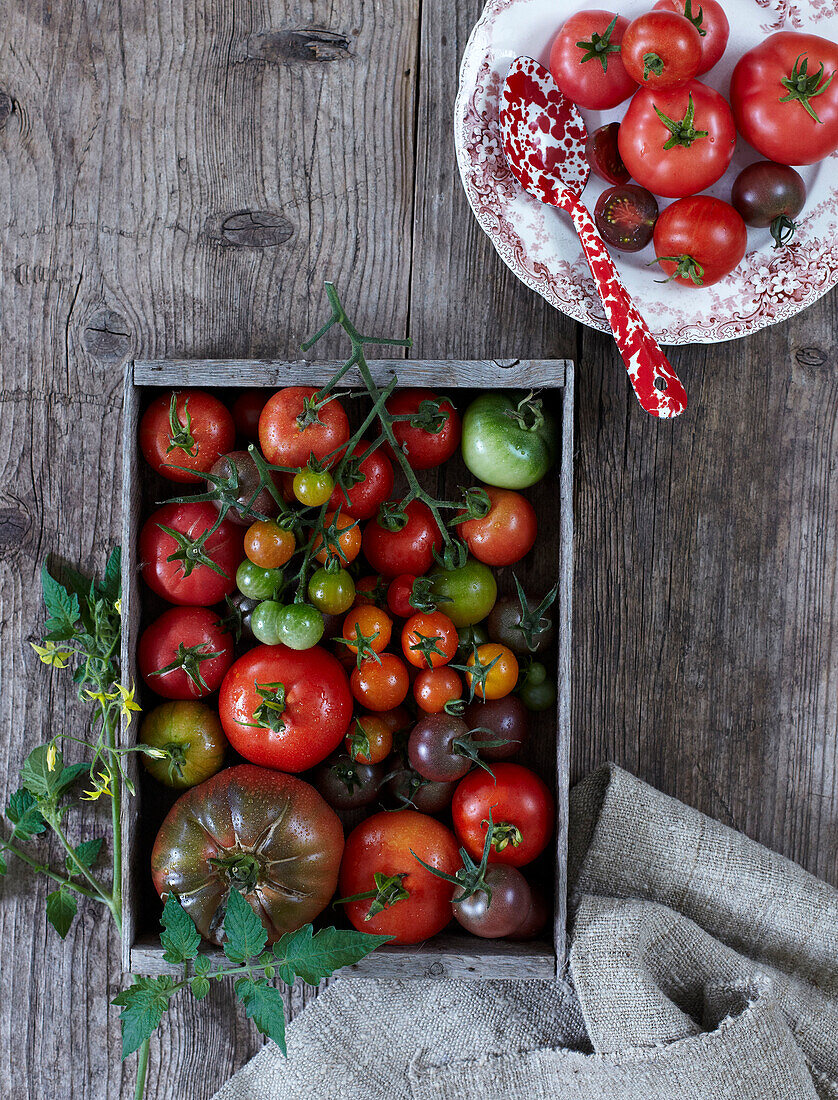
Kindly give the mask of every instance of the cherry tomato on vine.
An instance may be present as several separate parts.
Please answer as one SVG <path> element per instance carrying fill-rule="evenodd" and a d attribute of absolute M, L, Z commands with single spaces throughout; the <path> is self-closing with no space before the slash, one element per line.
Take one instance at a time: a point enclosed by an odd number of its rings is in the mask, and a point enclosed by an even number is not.
<path fill-rule="evenodd" d="M 789 243 L 795 231 L 794 219 L 798 216 L 804 205 L 806 197 L 806 188 L 802 177 L 792 167 L 769 161 L 759 161 L 749 165 L 740 172 L 732 186 L 731 203 L 749 227 L 770 228 L 776 247 L 782 247 Z"/>
<path fill-rule="evenodd" d="M 280 643 L 282 637 L 280 628 L 284 618 L 285 606 L 277 601 L 269 599 L 264 599 L 251 611 L 250 622 L 251 632 L 256 640 L 266 645 L 276 645 Z"/>
<path fill-rule="evenodd" d="M 354 697 L 361 705 L 374 712 L 387 711 L 399 706 L 404 701 L 409 689 L 409 676 L 404 662 L 394 654 L 383 652 L 375 656 L 371 656 L 362 661 L 360 667 L 355 667 L 351 673 L 350 684 Z"/>
<path fill-rule="evenodd" d="M 490 501 L 490 509 L 484 517 L 466 521 L 458 526 L 459 533 L 473 556 L 483 563 L 497 567 L 510 565 L 520 560 L 531 550 L 535 542 L 537 531 L 537 521 L 535 511 L 529 501 L 519 493 L 511 490 L 489 487 L 485 489 Z"/>
<path fill-rule="evenodd" d="M 262 452 L 270 464 L 298 468 L 306 465 L 311 455 L 321 461 L 348 441 L 350 434 L 348 419 L 339 400 L 331 398 L 320 404 L 312 400 L 318 392 L 315 387 L 305 386 L 286 387 L 272 395 L 262 410 L 259 423 L 259 439 Z"/>
<path fill-rule="evenodd" d="M 493 865 L 488 868 L 482 879 L 486 889 L 481 888 L 463 899 L 452 904 L 453 914 L 460 925 L 473 934 L 485 938 L 514 937 L 520 928 L 529 921 L 532 904 L 532 893 L 529 885 L 523 875 L 517 868 L 506 865 Z"/>
<path fill-rule="evenodd" d="M 654 237 L 655 251 L 663 272 L 684 286 L 705 287 L 718 281 L 737 267 L 744 255 L 747 245 L 747 232 L 744 221 L 732 206 L 719 199 L 704 194 L 678 200 L 664 210 L 656 225 Z"/>
<path fill-rule="evenodd" d="M 378 575 L 367 575 L 360 578 L 356 583 L 356 593 L 355 606 L 370 604 L 380 608 L 385 607 L 387 601 L 388 583 L 385 578 Z"/>
<path fill-rule="evenodd" d="M 669 10 L 683 15 L 695 25 L 701 38 L 702 54 L 701 61 L 696 75 L 701 75 L 710 70 L 720 59 L 724 53 L 729 37 L 729 25 L 728 20 L 720 4 L 715 0 L 696 0 L 694 11 L 692 0 L 657 0 L 653 10 Z"/>
<path fill-rule="evenodd" d="M 627 183 L 631 177 L 621 159 L 618 148 L 619 123 L 613 122 L 593 131 L 588 138 L 585 150 L 586 157 L 594 173 L 611 185 Z"/>
<path fill-rule="evenodd" d="M 470 626 L 484 619 L 493 608 L 497 597 L 497 582 L 490 568 L 484 563 L 469 558 L 462 566 L 453 569 L 435 568 L 430 575 L 433 594 L 445 609 L 445 613 L 458 628 Z"/>
<path fill-rule="evenodd" d="M 242 595 L 250 599 L 265 600 L 271 599 L 277 592 L 283 576 L 279 570 L 261 568 L 245 557 L 238 567 L 236 574 L 236 583 Z"/>
<path fill-rule="evenodd" d="M 330 500 L 334 489 L 334 482 L 330 473 L 326 470 L 315 470 L 308 467 L 304 467 L 294 475 L 292 485 L 293 493 L 297 501 L 307 507 L 318 507 Z"/>
<path fill-rule="evenodd" d="M 562 26 L 551 45 L 549 67 L 554 79 L 562 92 L 577 105 L 585 109 L 605 110 L 615 107 L 634 92 L 637 83 L 628 74 L 621 58 L 621 42 L 629 21 L 625 18 L 601 9 L 590 9 L 573 14 Z"/>
<path fill-rule="evenodd" d="M 211 468 L 207 481 L 207 491 L 216 493 L 215 507 L 219 509 L 225 508 L 225 519 L 244 527 L 250 527 L 256 518 L 274 518 L 278 510 L 277 504 L 269 490 L 263 486 L 259 470 L 252 456 L 246 451 L 232 451 L 218 459 Z"/>
<path fill-rule="evenodd" d="M 167 699 L 196 699 L 210 694 L 218 688 L 233 659 L 233 639 L 220 623 L 218 614 L 209 608 L 185 606 L 172 608 L 161 615 L 145 629 L 140 638 L 137 656 L 140 674 L 151 690 Z"/>
<path fill-rule="evenodd" d="M 499 699 L 509 694 L 516 685 L 519 671 L 518 660 L 509 648 L 500 644 L 491 642 L 480 646 L 467 660 L 468 671 L 466 676 L 469 687 L 473 685 L 475 697 L 490 700 Z"/>
<path fill-rule="evenodd" d="M 223 763 L 227 741 L 215 710 L 197 701 L 178 700 L 158 705 L 143 717 L 138 743 L 167 751 L 168 759 L 158 759 L 142 754 L 141 758 L 144 766 L 155 779 L 172 788 L 184 789 L 202 782 L 219 771 Z"/>
<path fill-rule="evenodd" d="M 240 439 L 249 443 L 258 441 L 258 430 L 261 413 L 271 394 L 270 390 L 258 388 L 250 388 L 242 391 L 233 404 L 231 410 L 237 434 Z"/>
<path fill-rule="evenodd" d="M 696 79 L 677 87 L 661 89 L 642 88 L 634 95 L 620 126 L 619 149 L 625 165 L 636 182 L 656 195 L 673 198 L 691 195 L 710 186 L 722 176 L 730 163 L 736 142 L 736 131 L 730 107 L 721 94 Z"/>
<path fill-rule="evenodd" d="M 309 650 L 319 642 L 323 635 L 325 627 L 323 616 L 320 610 L 308 604 L 295 602 L 283 608 L 281 617 L 278 617 L 277 627 L 280 643 L 296 651 Z"/>
<path fill-rule="evenodd" d="M 314 557 L 318 562 L 325 563 L 329 557 L 335 558 L 343 565 L 350 563 L 357 557 L 361 549 L 362 537 L 357 521 L 341 512 L 326 512 L 323 522 L 326 537 L 325 541 L 319 532 L 313 542 Z"/>
<path fill-rule="evenodd" d="M 702 63 L 702 46 L 700 32 L 693 23 L 683 15 L 670 10 L 654 10 L 642 14 L 633 20 L 626 29 L 621 44 L 621 56 L 627 72 L 641 87 L 657 88 L 674 87 L 684 83 L 697 75 Z"/>
<path fill-rule="evenodd" d="M 393 749 L 393 732 L 388 722 L 378 715 L 372 714 L 363 714 L 353 719 L 345 739 L 346 750 L 352 758 L 363 764 L 377 764 L 383 762 Z"/>
<path fill-rule="evenodd" d="M 408 662 L 416 668 L 424 669 L 441 667 L 453 659 L 458 647 L 458 638 L 456 626 L 447 615 L 438 611 L 428 613 L 422 612 L 413 614 L 404 625 L 401 636 L 402 650 Z"/>
<path fill-rule="evenodd" d="M 391 578 L 407 571 L 417 576 L 426 573 L 433 563 L 435 550 L 439 553 L 443 544 L 443 539 L 432 512 L 424 502 L 412 499 L 403 510 L 407 520 L 404 526 L 397 530 L 390 530 L 381 521 L 381 516 L 368 521 L 363 534 L 363 552 L 371 567 L 385 577 Z"/>
<path fill-rule="evenodd" d="M 555 813 L 553 797 L 545 783 L 531 770 L 515 763 L 501 763 L 493 765 L 494 776 L 479 768 L 465 777 L 457 787 L 452 805 L 454 829 L 459 840 L 473 858 L 479 859 L 483 851 L 490 815 L 492 822 L 492 842 L 489 853 L 489 862 L 519 867 L 531 862 L 545 849 L 553 834 Z"/>
<path fill-rule="evenodd" d="M 353 604 L 355 596 L 355 584 L 350 574 L 344 568 L 333 572 L 321 567 L 313 573 L 309 581 L 308 593 L 311 603 L 323 613 L 331 615 L 339 615 L 345 613 Z"/>
<path fill-rule="evenodd" d="M 343 623 L 342 636 L 349 643 L 346 647 L 352 654 L 357 654 L 360 644 L 359 639 L 365 639 L 364 648 L 379 654 L 385 650 L 391 639 L 392 627 L 392 620 L 386 612 L 372 604 L 366 604 L 352 609 L 347 615 Z"/>
<path fill-rule="evenodd" d="M 248 559 L 261 568 L 272 569 L 279 568 L 288 562 L 296 549 L 296 539 L 292 531 L 285 529 L 273 520 L 255 522 L 248 528 L 244 538 L 244 548 Z"/>
<path fill-rule="evenodd" d="M 225 520 L 210 534 L 204 538 L 218 521 L 218 513 L 211 503 L 206 502 L 169 503 L 156 510 L 143 525 L 139 538 L 139 553 L 142 578 L 154 592 L 173 604 L 209 606 L 222 600 L 234 591 L 236 572 L 243 555 L 241 532 L 237 527 Z"/>
<path fill-rule="evenodd" d="M 463 683 L 457 672 L 446 666 L 437 668 L 427 669 L 420 672 L 413 684 L 413 697 L 422 711 L 432 714 L 442 712 L 448 702 L 461 698 L 463 693 Z"/>
<path fill-rule="evenodd" d="M 235 429 L 232 415 L 218 399 L 210 394 L 199 390 L 166 391 L 151 403 L 142 418 L 139 431 L 140 448 L 146 460 L 162 477 L 175 482 L 188 483 L 200 482 L 204 473 L 210 470 L 214 462 L 233 447 L 235 439 Z M 188 467 L 183 470 L 174 467 Z"/>
<path fill-rule="evenodd" d="M 330 508 L 337 510 L 339 506 L 343 513 L 357 519 L 366 520 L 374 516 L 381 504 L 388 499 L 393 489 L 394 479 L 392 464 L 380 446 L 364 457 L 371 444 L 364 439 L 355 445 L 341 476 L 342 484 L 335 487 L 331 496 Z"/>
<path fill-rule="evenodd" d="M 652 240 L 654 229 L 659 213 L 657 202 L 651 192 L 637 185 L 627 184 L 605 189 L 598 198 L 594 212 L 595 221 L 600 234 L 607 245 L 628 252 L 640 251 Z"/>
<path fill-rule="evenodd" d="M 386 403 L 387 411 L 393 416 L 410 416 L 418 422 L 414 425 L 410 420 L 395 421 L 392 426 L 396 441 L 413 469 L 420 470 L 436 467 L 449 460 L 455 452 L 460 442 L 461 434 L 461 420 L 451 401 L 427 389 L 404 389 L 395 391 Z"/>

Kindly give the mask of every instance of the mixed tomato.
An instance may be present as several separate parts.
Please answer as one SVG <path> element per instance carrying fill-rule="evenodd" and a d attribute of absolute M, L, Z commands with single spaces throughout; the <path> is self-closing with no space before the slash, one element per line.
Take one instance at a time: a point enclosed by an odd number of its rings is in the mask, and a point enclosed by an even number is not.
<path fill-rule="evenodd" d="M 543 931 L 550 911 L 529 866 L 549 849 L 554 832 L 553 796 L 542 778 L 515 758 L 530 743 L 533 714 L 555 704 L 556 686 L 546 670 L 557 590 L 528 592 L 512 572 L 538 545 L 538 514 L 527 492 L 553 465 L 557 449 L 557 424 L 538 394 L 483 393 L 459 413 L 449 395 L 392 386 L 371 411 L 329 385 L 243 391 L 228 403 L 197 389 L 162 393 L 150 403 L 140 426 L 140 449 L 156 475 L 171 484 L 170 499 L 150 510 L 139 534 L 140 573 L 156 610 L 140 634 L 137 667 L 153 701 L 142 723 L 140 742 L 156 751 L 142 758 L 153 779 L 177 792 L 151 853 L 153 880 L 162 897 L 175 892 L 206 938 L 218 942 L 231 889 L 241 892 L 260 917 L 271 940 L 315 918 L 334 898 L 352 926 L 408 944 L 428 939 L 454 921 L 477 936 L 531 938 Z M 437 485 L 437 471 L 458 455 L 475 481 L 455 500 L 438 500 L 421 482 Z"/>
<path fill-rule="evenodd" d="M 807 196 L 804 181 L 791 165 L 819 162 L 838 148 L 838 44 L 816 35 L 794 31 L 775 32 L 740 57 L 733 70 L 727 98 L 699 79 L 717 64 L 727 49 L 730 26 L 718 0 L 661 0 L 632 20 L 610 10 L 586 9 L 569 17 L 552 40 L 549 67 L 560 90 L 582 109 L 607 110 L 629 101 L 621 120 L 597 128 L 587 137 L 586 154 L 592 171 L 610 185 L 597 202 L 593 215 L 603 240 L 612 248 L 634 253 L 653 243 L 657 263 L 667 279 L 692 288 L 709 286 L 734 270 L 746 252 L 748 227 L 770 229 L 777 249 L 790 243 Z M 700 194 L 720 182 L 729 168 L 739 134 L 764 159 L 743 168 L 723 197 Z M 677 200 L 662 209 L 657 199 Z"/>

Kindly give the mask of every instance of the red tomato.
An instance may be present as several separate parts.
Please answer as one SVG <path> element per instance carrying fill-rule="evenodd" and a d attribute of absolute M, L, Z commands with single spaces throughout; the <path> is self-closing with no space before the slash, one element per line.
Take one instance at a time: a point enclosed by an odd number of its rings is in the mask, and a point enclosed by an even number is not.
<path fill-rule="evenodd" d="M 389 643 L 392 631 L 392 621 L 387 612 L 371 602 L 357 606 L 348 612 L 343 622 L 342 637 L 349 643 L 345 648 L 356 656 L 362 644 L 366 652 L 372 651 L 378 653 L 383 652 Z"/>
<path fill-rule="evenodd" d="M 609 11 L 596 9 L 579 12 L 570 17 L 562 26 L 551 46 L 549 66 L 554 79 L 563 93 L 581 108 L 604 110 L 615 107 L 630 96 L 636 90 L 636 83 L 628 74 L 621 58 L 620 47 L 629 20 Z"/>
<path fill-rule="evenodd" d="M 402 618 L 408 618 L 413 615 L 416 609 L 411 605 L 410 600 L 413 593 L 413 588 L 416 578 L 413 574 L 407 573 L 398 574 L 390 583 L 387 592 L 387 605 L 393 614 Z"/>
<path fill-rule="evenodd" d="M 303 467 L 312 453 L 320 461 L 348 441 L 350 430 L 345 411 L 337 399 L 330 400 L 314 412 L 311 407 L 311 400 L 318 391 L 316 387 L 296 386 L 283 389 L 273 394 L 262 411 L 259 422 L 259 441 L 265 457 L 271 464 L 290 467 Z"/>
<path fill-rule="evenodd" d="M 455 792 L 452 807 L 454 829 L 460 842 L 474 858 L 479 859 L 483 851 L 490 812 L 493 824 L 493 839 L 488 861 L 519 867 L 532 861 L 547 847 L 554 830 L 554 802 L 548 787 L 535 773 L 519 764 L 509 763 L 492 764 L 494 776 L 482 769 L 475 769 L 460 782 Z"/>
<path fill-rule="evenodd" d="M 743 138 L 768 159 L 783 164 L 810 164 L 828 157 L 838 146 L 838 44 L 815 35 L 784 31 L 770 36 L 742 56 L 735 67 L 731 80 L 730 95 L 737 126 Z"/>
<path fill-rule="evenodd" d="M 440 551 L 443 544 L 442 535 L 428 506 L 421 501 L 413 500 L 406 507 L 407 524 L 398 531 L 390 531 L 376 518 L 369 521 L 364 529 L 362 546 L 364 555 L 372 568 L 384 577 L 394 577 L 406 571 L 418 576 L 427 573 L 434 561 L 434 550 Z"/>
<path fill-rule="evenodd" d="M 720 199 L 704 195 L 698 195 L 679 200 L 664 210 L 655 227 L 654 246 L 662 270 L 682 285 L 705 287 L 717 282 L 735 268 L 744 256 L 747 244 L 747 231 L 744 221 L 734 208 Z"/>
<path fill-rule="evenodd" d="M 463 697 L 463 686 L 460 676 L 450 667 L 443 667 L 426 669 L 417 676 L 413 685 L 413 696 L 420 709 L 427 713 L 441 713 L 449 702 Z"/>
<path fill-rule="evenodd" d="M 258 388 L 249 388 L 242 391 L 233 404 L 231 409 L 237 434 L 242 441 L 253 442 L 258 442 L 259 437 L 258 430 L 261 413 L 271 394 L 270 390 Z"/>
<path fill-rule="evenodd" d="M 301 652 L 282 645 L 261 645 L 247 652 L 234 663 L 225 677 L 219 696 L 219 709 L 222 725 L 231 744 L 246 760 L 289 772 L 298 772 L 313 767 L 331 753 L 344 738 L 352 718 L 352 700 L 345 672 L 336 658 L 318 645 Z"/>
<path fill-rule="evenodd" d="M 484 518 L 469 520 L 459 525 L 459 532 L 474 557 L 490 566 L 501 567 L 515 563 L 525 556 L 534 544 L 537 532 L 537 521 L 535 511 L 529 501 L 517 491 L 489 487 L 484 487 L 490 501 L 490 509 Z"/>
<path fill-rule="evenodd" d="M 342 512 L 327 512 L 323 519 L 323 527 L 326 534 L 326 546 L 323 545 L 323 537 L 319 532 L 313 540 L 312 549 L 315 559 L 323 564 L 330 558 L 338 560 L 342 566 L 349 564 L 357 557 L 361 549 L 362 536 L 358 522 Z"/>
<path fill-rule="evenodd" d="M 427 389 L 405 389 L 396 391 L 386 402 L 386 407 L 392 416 L 415 415 L 427 415 L 428 428 L 413 426 L 409 420 L 394 422 L 393 427 L 394 436 L 413 469 L 420 470 L 435 467 L 449 460 L 458 447 L 461 437 L 461 420 L 451 401 Z M 438 408 L 434 409 L 429 403 L 438 403 Z"/>
<path fill-rule="evenodd" d="M 387 601 L 388 584 L 387 580 L 378 575 L 367 575 L 361 577 L 356 583 L 356 594 L 354 606 L 372 605 L 381 608 L 386 607 Z"/>
<path fill-rule="evenodd" d="M 733 155 L 736 139 L 733 117 L 729 105 L 719 93 L 695 79 L 676 88 L 656 90 L 642 87 L 633 97 L 619 130 L 618 143 L 621 156 L 632 177 L 641 185 L 657 195 L 675 198 L 693 194 L 710 186 L 723 175 Z M 656 109 L 671 122 L 677 133 L 672 132 L 656 113 Z M 676 142 L 669 148 L 664 148 L 671 141 Z"/>
<path fill-rule="evenodd" d="M 361 461 L 356 461 L 369 449 L 369 442 L 362 440 L 353 449 L 351 456 L 343 472 L 342 477 L 346 489 L 336 486 L 332 494 L 329 507 L 333 510 L 340 508 L 342 513 L 357 519 L 365 520 L 374 516 L 381 504 L 388 499 L 392 491 L 394 482 L 393 468 L 387 456 L 378 448 Z"/>
<path fill-rule="evenodd" d="M 692 0 L 659 0 L 654 6 L 654 10 L 667 10 L 682 14 L 691 21 L 698 31 L 701 38 L 702 50 L 701 63 L 696 75 L 702 75 L 711 69 L 720 59 L 725 51 L 729 36 L 729 23 L 722 7 L 716 0 L 696 0 L 697 13 L 693 9 Z"/>
<path fill-rule="evenodd" d="M 457 629 L 451 619 L 440 611 L 414 613 L 404 625 L 401 637 L 402 648 L 406 658 L 411 665 L 421 669 L 441 667 L 451 661 L 455 655 L 459 644 Z"/>
<path fill-rule="evenodd" d="M 454 875 L 460 866 L 457 843 L 449 828 L 433 818 L 408 808 L 397 813 L 383 811 L 370 817 L 355 828 L 347 839 L 339 874 L 339 892 L 342 897 L 350 897 L 376 889 L 375 874 L 386 875 L 388 892 L 380 897 L 381 910 L 369 917 L 373 899 L 348 902 L 344 907 L 348 918 L 355 928 L 366 933 L 393 936 L 396 944 L 416 944 L 439 933 L 451 920 L 452 884 L 425 869 L 413 855 L 448 875 Z"/>
<path fill-rule="evenodd" d="M 684 16 L 675 12 L 658 10 L 644 13 L 631 22 L 625 32 L 621 47 L 621 56 L 628 73 L 641 87 L 660 88 L 677 86 L 695 77 L 699 70 L 702 59 L 701 35 L 694 24 Z"/>
<path fill-rule="evenodd" d="M 218 521 L 218 511 L 212 503 L 206 502 L 169 503 L 155 511 L 144 524 L 139 537 L 139 552 L 142 578 L 154 592 L 174 604 L 207 606 L 217 603 L 236 589 L 236 569 L 244 557 L 242 530 L 225 519 L 203 543 L 200 538 Z M 180 533 L 180 541 L 165 531 L 164 527 Z"/>
<path fill-rule="evenodd" d="M 194 699 L 209 695 L 219 687 L 233 660 L 233 639 L 221 624 L 217 613 L 206 607 L 172 607 L 145 629 L 140 638 L 137 655 L 139 671 L 147 685 L 157 694 L 170 699 Z"/>
<path fill-rule="evenodd" d="M 146 460 L 160 475 L 169 480 L 182 483 L 196 483 L 202 480 L 201 474 L 208 472 L 217 459 L 232 449 L 235 439 L 235 429 L 232 415 L 217 398 L 206 392 L 197 390 L 165 391 L 151 403 L 142 418 L 139 431 L 140 448 Z M 192 473 L 174 467 L 187 467 Z M 175 396 L 175 407 L 171 402 Z"/>
<path fill-rule="evenodd" d="M 400 706 L 407 694 L 410 686 L 407 668 L 400 658 L 390 653 L 380 653 L 377 658 L 370 656 L 352 670 L 350 681 L 350 686 L 355 699 L 369 710 L 375 712 L 389 711 Z"/>

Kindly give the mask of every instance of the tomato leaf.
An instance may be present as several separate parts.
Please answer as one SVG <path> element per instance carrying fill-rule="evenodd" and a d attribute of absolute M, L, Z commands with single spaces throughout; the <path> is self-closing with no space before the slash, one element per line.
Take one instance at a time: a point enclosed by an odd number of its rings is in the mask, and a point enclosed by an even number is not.
<path fill-rule="evenodd" d="M 107 561 L 103 580 L 98 587 L 102 596 L 113 602 L 119 597 L 121 586 L 121 547 L 117 544 L 112 550 Z"/>
<path fill-rule="evenodd" d="M 44 832 L 47 827 L 43 817 L 38 809 L 36 800 L 32 793 L 25 788 L 21 788 L 12 794 L 5 815 L 13 826 L 13 835 L 22 839 L 29 839 L 33 836 Z"/>
<path fill-rule="evenodd" d="M 84 841 L 78 845 L 73 849 L 73 854 L 82 866 L 88 869 L 94 865 L 98 857 L 104 842 L 104 838 L 96 838 L 90 840 Z M 78 873 L 78 867 L 73 859 L 68 856 L 66 858 L 66 866 L 71 875 Z"/>
<path fill-rule="evenodd" d="M 229 894 L 223 925 L 225 937 L 222 947 L 226 956 L 231 962 L 239 964 L 246 962 L 262 952 L 267 942 L 267 932 L 256 913 L 238 890 L 232 889 Z"/>
<path fill-rule="evenodd" d="M 36 797 L 48 797 L 52 794 L 58 775 L 58 769 L 62 767 L 61 754 L 57 753 L 52 770 L 49 765 L 49 746 L 41 745 L 32 750 L 21 768 L 20 777 L 24 788 Z"/>
<path fill-rule="evenodd" d="M 283 999 L 279 990 L 264 979 L 255 980 L 249 977 L 241 977 L 235 984 L 235 992 L 244 1005 L 247 1017 L 254 1021 L 259 1031 L 272 1039 L 280 1048 L 283 1054 L 287 1054 L 285 1039 L 285 1011 Z"/>
<path fill-rule="evenodd" d="M 184 909 L 174 893 L 169 893 L 160 919 L 164 929 L 161 935 L 161 942 L 165 949 L 163 957 L 169 963 L 180 964 L 196 957 L 200 946 L 201 937 L 192 919 Z"/>
<path fill-rule="evenodd" d="M 80 611 L 78 598 L 75 593 L 70 594 L 65 587 L 52 577 L 44 564 L 41 571 L 41 577 L 44 601 L 48 612 L 50 616 L 45 625 L 46 630 L 52 632 L 68 630 L 70 635 L 80 616 Z"/>
<path fill-rule="evenodd" d="M 138 1049 L 158 1026 L 174 992 L 172 979 L 168 975 L 155 978 L 145 977 L 135 977 L 133 985 L 116 996 L 111 1003 L 122 1008 L 120 1019 L 122 1034 L 122 1055 L 123 1059 Z"/>
<path fill-rule="evenodd" d="M 6 875 L 8 868 L 5 860 L 0 855 L 0 876 Z"/>
<path fill-rule="evenodd" d="M 58 797 L 64 793 L 80 778 L 89 776 L 90 770 L 89 764 L 85 762 L 81 762 L 61 768 L 57 775 L 53 791 L 54 796 Z"/>
<path fill-rule="evenodd" d="M 378 947 L 389 941 L 393 937 L 372 935 L 352 930 L 325 927 L 314 934 L 312 925 L 308 924 L 293 932 L 284 934 L 272 949 L 278 964 L 277 970 L 282 981 L 291 986 L 297 976 L 309 985 L 316 986 L 336 970 L 359 961 Z"/>
<path fill-rule="evenodd" d="M 196 999 L 201 1000 L 210 992 L 210 983 L 208 979 L 204 977 L 198 976 L 192 979 L 191 984 L 191 990 Z"/>
<path fill-rule="evenodd" d="M 47 896 L 46 903 L 46 916 L 48 920 L 62 939 L 66 937 L 77 911 L 77 904 L 75 895 L 66 887 L 62 886 Z"/>

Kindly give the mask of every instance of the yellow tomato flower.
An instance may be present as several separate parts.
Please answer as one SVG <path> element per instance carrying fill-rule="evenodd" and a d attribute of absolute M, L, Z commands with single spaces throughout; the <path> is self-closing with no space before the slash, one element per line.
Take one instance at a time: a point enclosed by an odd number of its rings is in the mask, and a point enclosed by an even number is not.
<path fill-rule="evenodd" d="M 64 650 L 58 647 L 54 641 L 47 640 L 44 646 L 40 646 L 34 643 L 30 643 L 42 662 L 47 665 L 58 668 L 62 668 L 67 667 L 69 659 L 72 655 L 72 651 Z"/>

